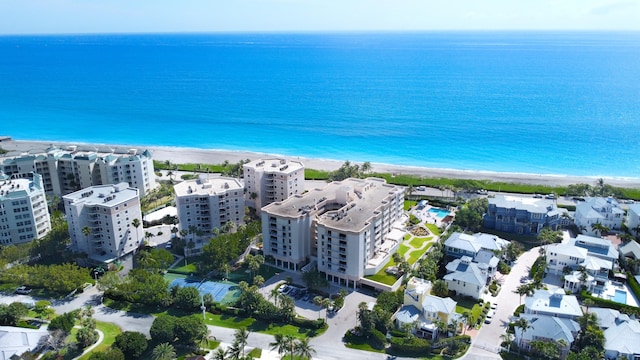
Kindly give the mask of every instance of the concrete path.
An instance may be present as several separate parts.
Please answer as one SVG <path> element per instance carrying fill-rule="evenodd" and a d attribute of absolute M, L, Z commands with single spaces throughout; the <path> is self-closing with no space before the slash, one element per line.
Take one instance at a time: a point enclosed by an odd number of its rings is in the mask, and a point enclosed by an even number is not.
<path fill-rule="evenodd" d="M 76 360 L 80 358 L 86 354 L 90 352 L 96 347 L 101 344 L 104 339 L 104 333 L 100 330 L 96 329 L 96 333 L 97 332 L 99 337 L 95 343 L 87 348 L 78 356 L 73 359 L 74 360 Z"/>

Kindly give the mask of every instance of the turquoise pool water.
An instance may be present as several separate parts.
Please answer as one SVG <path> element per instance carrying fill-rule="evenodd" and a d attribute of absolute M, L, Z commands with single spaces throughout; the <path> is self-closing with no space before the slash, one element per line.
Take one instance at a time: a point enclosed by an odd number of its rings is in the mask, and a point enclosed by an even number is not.
<path fill-rule="evenodd" d="M 436 208 L 431 208 L 427 211 L 434 214 L 436 214 L 434 215 L 440 218 L 443 218 L 449 215 L 450 211 L 444 209 Z"/>
<path fill-rule="evenodd" d="M 616 302 L 623 304 L 626 304 L 627 293 L 624 291 L 619 290 L 615 290 L 615 295 L 613 300 Z"/>

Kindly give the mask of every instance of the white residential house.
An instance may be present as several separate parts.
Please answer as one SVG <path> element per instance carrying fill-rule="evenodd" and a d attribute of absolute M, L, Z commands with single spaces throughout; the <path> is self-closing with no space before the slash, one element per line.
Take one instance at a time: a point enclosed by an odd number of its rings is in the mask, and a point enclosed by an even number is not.
<path fill-rule="evenodd" d="M 224 227 L 227 223 L 232 222 L 236 227 L 244 223 L 244 186 L 238 179 L 222 177 L 209 178 L 203 176 L 196 180 L 183 181 L 173 186 L 176 197 L 177 214 L 179 221 L 178 226 L 180 231 L 186 233 L 185 240 L 194 242 L 194 248 L 185 248 L 185 255 L 190 256 L 200 253 L 203 245 Z"/>
<path fill-rule="evenodd" d="M 65 207 L 72 246 L 76 250 L 88 254 L 89 258 L 99 262 L 111 262 L 136 250 L 144 242 L 144 232 L 141 224 L 137 229 L 133 224 L 134 219 L 141 221 L 142 217 L 140 207 L 139 190 L 124 183 L 113 185 L 102 185 L 90 187 L 64 196 L 63 201 Z"/>
<path fill-rule="evenodd" d="M 457 295 L 468 296 L 476 299 L 480 299 L 485 290 L 489 276 L 486 264 L 473 263 L 471 257 L 464 256 L 451 262 L 446 267 L 447 273 L 443 278 L 447 285 L 450 291 L 455 291 Z"/>
<path fill-rule="evenodd" d="M 618 250 L 620 255 L 620 259 L 623 259 L 624 261 L 635 260 L 640 259 L 640 243 L 634 241 L 630 241 L 625 244 L 619 246 Z M 633 271 L 636 275 L 640 270 L 640 264 L 635 263 Z"/>
<path fill-rule="evenodd" d="M 583 233 L 590 235 L 599 235 L 597 231 L 593 229 L 593 224 L 599 223 L 611 230 L 620 230 L 623 220 L 625 211 L 621 209 L 617 201 L 610 197 L 606 198 L 600 197 L 591 197 L 582 202 L 577 204 L 574 219 L 575 225 L 582 229 Z"/>
<path fill-rule="evenodd" d="M 574 320 L 567 318 L 556 317 L 536 314 L 520 314 L 520 318 L 524 318 L 531 327 L 522 332 L 519 328 L 515 328 L 515 342 L 523 349 L 531 352 L 531 342 L 535 341 L 552 342 L 559 343 L 561 340 L 565 345 L 560 347 L 560 355 L 561 359 L 566 358 L 569 353 L 571 345 L 577 337 L 580 330 L 580 325 Z"/>
<path fill-rule="evenodd" d="M 247 206 L 254 208 L 260 214 L 262 207 L 274 202 L 283 201 L 292 196 L 303 193 L 305 189 L 304 166 L 301 162 L 282 158 L 272 158 L 253 161 L 243 165 L 243 174 L 245 189 L 245 198 Z"/>
<path fill-rule="evenodd" d="M 132 187 L 139 189 L 141 197 L 157 186 L 154 170 L 152 155 L 149 150 L 127 149 L 89 146 L 83 149 L 77 146 L 60 147 L 52 146 L 45 149 L 32 151 L 28 153 L 10 153 L 0 156 L 0 170 L 9 175 L 16 175 L 21 177 L 31 172 L 36 172 L 42 175 L 44 189 L 47 195 L 65 195 L 92 186 L 114 184 L 126 182 Z"/>
<path fill-rule="evenodd" d="M 21 355 L 27 352 L 34 353 L 39 351 L 45 347 L 48 344 L 49 334 L 45 327 L 38 329 L 34 329 L 6 326 L 0 326 L 0 360 L 13 360 L 22 359 Z"/>
<path fill-rule="evenodd" d="M 44 237 L 52 228 L 41 175 L 36 173 L 31 173 L 19 178 L 6 176 L 0 173 L 0 245 L 7 245 L 24 243 Z"/>
<path fill-rule="evenodd" d="M 640 236 L 640 203 L 635 203 L 633 204 L 629 204 L 628 207 L 626 219 L 625 223 L 628 229 L 636 236 Z"/>
<path fill-rule="evenodd" d="M 366 179 L 346 179 L 342 181 L 329 183 L 323 188 L 317 188 L 303 194 L 297 194 L 283 201 L 274 202 L 262 208 L 262 222 L 264 255 L 273 257 L 277 266 L 299 271 L 304 264 L 316 262 L 318 271 L 325 273 L 328 280 L 348 286 L 355 287 L 358 281 L 366 275 L 374 274 L 384 266 L 398 247 L 403 233 L 399 230 L 406 220 L 403 212 L 404 188 L 388 184 L 382 179 L 368 178 Z M 401 232 L 399 237 L 394 234 Z"/>
<path fill-rule="evenodd" d="M 474 258 L 482 250 L 486 250 L 491 252 L 495 251 L 499 251 L 506 247 L 510 242 L 495 235 L 483 233 L 478 233 L 471 235 L 459 232 L 453 232 L 447 239 L 444 244 L 444 250 L 446 255 L 457 258 L 467 256 Z"/>
<path fill-rule="evenodd" d="M 564 318 L 575 320 L 583 315 L 582 310 L 575 295 L 567 295 L 563 289 L 558 289 L 554 290 L 538 290 L 534 292 L 534 294 L 525 298 L 524 314 L 541 315 L 545 315 L 553 317 Z"/>
<path fill-rule="evenodd" d="M 614 309 L 606 308 L 590 307 L 588 312 L 596 315 L 597 319 L 598 325 L 601 329 L 606 330 L 609 328 L 614 327 L 622 323 L 630 320 L 629 316 L 620 312 L 620 311 Z"/>
<path fill-rule="evenodd" d="M 566 267 L 570 271 L 578 270 L 580 267 L 584 267 L 595 280 L 594 286 L 603 285 L 608 279 L 609 272 L 615 267 L 618 256 L 618 252 L 610 240 L 583 235 L 580 235 L 566 243 L 549 245 L 547 248 L 547 271 L 556 275 L 561 275 Z M 575 285 L 574 281 L 571 285 L 564 284 L 572 289 Z"/>
<path fill-rule="evenodd" d="M 404 306 L 395 314 L 395 322 L 398 327 L 402 327 L 403 324 L 416 324 L 416 332 L 419 336 L 434 339 L 438 336 L 439 329 L 436 324 L 439 321 L 445 324 L 451 323 L 451 320 L 458 317 L 455 311 L 457 303 L 449 297 L 445 298 L 430 295 L 431 285 L 430 281 L 419 278 L 412 277 L 407 284 L 404 294 Z"/>
<path fill-rule="evenodd" d="M 640 322 L 634 319 L 630 319 L 627 321 L 623 321 L 613 326 L 611 326 L 604 331 L 605 342 L 604 346 L 605 354 L 605 358 L 613 360 L 624 359 L 634 360 L 640 358 Z"/>

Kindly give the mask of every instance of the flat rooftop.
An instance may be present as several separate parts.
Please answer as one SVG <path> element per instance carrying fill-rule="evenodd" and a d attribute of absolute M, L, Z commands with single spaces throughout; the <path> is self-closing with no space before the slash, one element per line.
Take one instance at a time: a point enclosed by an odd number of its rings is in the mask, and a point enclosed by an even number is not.
<path fill-rule="evenodd" d="M 80 202 L 85 202 L 86 205 L 99 205 L 108 207 L 117 205 L 121 203 L 138 197 L 138 190 L 134 188 L 130 188 L 128 184 L 123 182 L 115 185 L 109 185 L 93 186 L 64 196 L 63 199 L 67 200 L 71 200 L 75 203 Z"/>
<path fill-rule="evenodd" d="M 196 180 L 186 180 L 173 186 L 177 197 L 192 195 L 198 195 L 209 196 L 213 195 L 224 194 L 229 191 L 238 190 L 244 190 L 244 185 L 240 183 L 238 179 L 221 177 L 217 177 L 209 179 L 205 178 L 200 178 Z"/>
<path fill-rule="evenodd" d="M 350 178 L 342 181 L 329 183 L 325 187 L 313 189 L 304 194 L 291 197 L 284 201 L 270 204 L 263 208 L 264 212 L 278 216 L 294 218 L 303 217 L 311 213 L 319 216 L 318 222 L 326 226 L 347 231 L 358 231 L 363 228 L 367 220 L 374 216 L 379 207 L 386 201 L 392 200 L 398 192 L 404 192 L 403 188 L 388 184 L 382 179 L 375 178 L 361 179 Z"/>
<path fill-rule="evenodd" d="M 290 160 L 282 158 L 271 158 L 267 159 L 262 159 L 250 162 L 243 166 L 253 168 L 257 171 L 261 170 L 267 172 L 276 172 L 289 173 L 294 172 L 301 169 L 304 169 L 304 165 L 300 161 Z"/>
<path fill-rule="evenodd" d="M 526 210 L 533 213 L 546 213 L 546 212 L 556 208 L 554 200 L 526 197 L 520 197 L 508 195 L 496 195 L 495 198 L 489 198 L 489 203 L 501 208 L 509 208 L 513 209 Z"/>

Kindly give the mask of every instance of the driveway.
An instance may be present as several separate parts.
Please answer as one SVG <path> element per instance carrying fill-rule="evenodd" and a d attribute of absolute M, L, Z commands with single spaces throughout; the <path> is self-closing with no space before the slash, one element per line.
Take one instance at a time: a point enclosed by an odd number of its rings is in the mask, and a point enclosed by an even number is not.
<path fill-rule="evenodd" d="M 520 284 L 520 278 L 524 276 L 528 276 L 530 268 L 539 255 L 539 248 L 535 247 L 520 256 L 508 275 L 503 276 L 502 281 L 502 287 L 497 297 L 487 296 L 485 300 L 493 302 L 497 304 L 496 313 L 491 324 L 483 324 L 474 340 L 470 349 L 467 353 L 464 358 L 469 359 L 500 359 L 499 353 L 501 341 L 500 336 L 505 333 L 509 323 L 509 319 L 513 314 L 515 310 L 521 303 L 520 296 L 514 292 Z"/>

